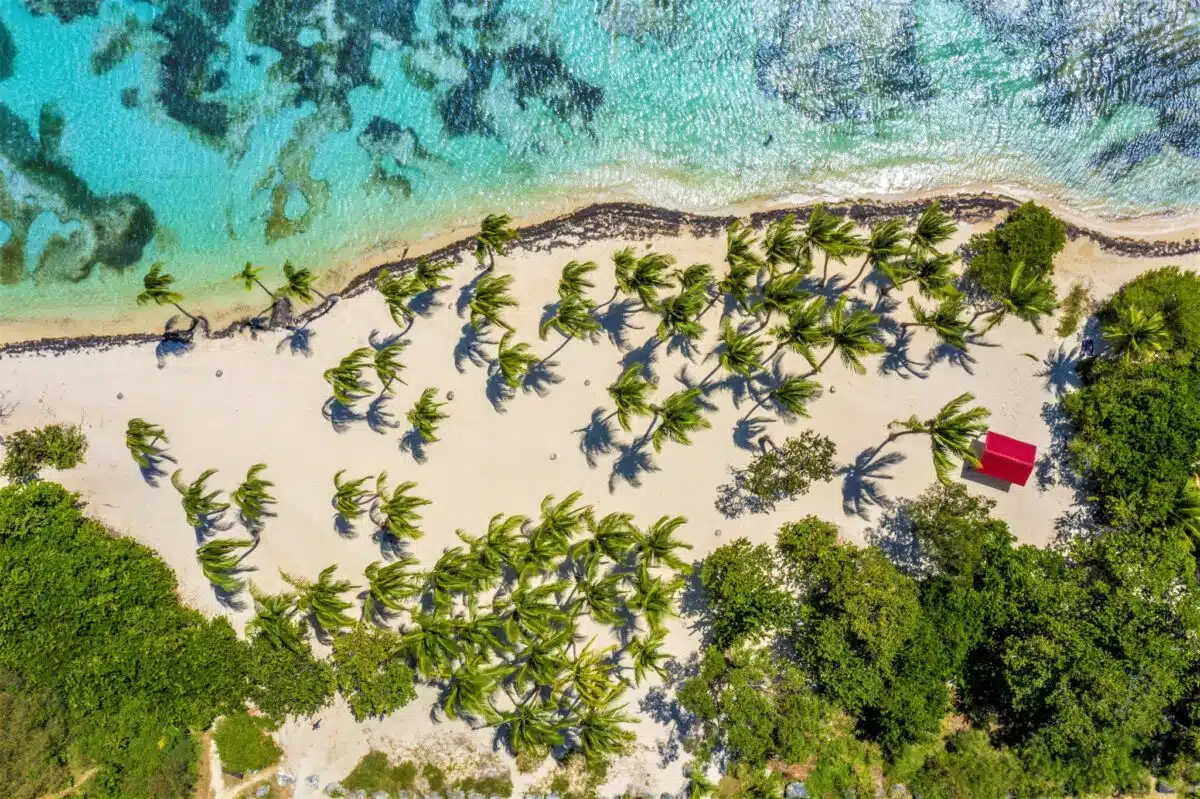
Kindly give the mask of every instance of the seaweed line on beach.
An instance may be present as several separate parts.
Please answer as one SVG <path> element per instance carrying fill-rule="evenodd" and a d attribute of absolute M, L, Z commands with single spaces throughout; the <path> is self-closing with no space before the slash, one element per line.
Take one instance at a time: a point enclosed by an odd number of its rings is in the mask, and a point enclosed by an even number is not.
<path fill-rule="evenodd" d="M 519 228 L 512 251 L 551 252 L 557 249 L 574 249 L 586 243 L 611 239 L 642 239 L 660 236 L 676 237 L 686 232 L 696 237 L 719 236 L 738 216 L 701 214 L 630 202 L 598 203 L 546 221 Z M 959 222 L 978 223 L 1021 205 L 1020 201 L 997 194 L 949 195 L 908 202 L 860 201 L 824 204 L 830 212 L 865 226 L 897 215 L 915 219 L 929 204 L 936 201 Z M 166 337 L 185 335 L 180 333 L 145 333 L 37 339 L 0 345 L 0 356 L 30 355 L 56 355 L 88 349 L 103 350 L 121 346 L 161 342 Z M 1200 252 L 1200 239 L 1159 241 L 1107 235 L 1084 227 L 1067 224 L 1068 238 L 1090 238 L 1102 249 L 1124 257 L 1168 257 Z M 419 258 L 415 256 L 381 264 L 354 277 L 342 290 L 329 296 L 348 299 L 373 289 L 380 270 L 403 272 L 414 268 Z M 802 222 L 818 203 L 751 213 L 748 217 L 753 227 L 761 229 L 774 220 L 793 213 Z M 456 260 L 472 251 L 475 236 L 469 235 L 422 257 L 438 260 Z M 207 338 L 226 339 L 251 328 L 251 318 L 241 318 L 216 331 L 208 331 Z M 331 310 L 330 303 L 326 303 L 291 318 L 297 327 L 310 323 Z"/>

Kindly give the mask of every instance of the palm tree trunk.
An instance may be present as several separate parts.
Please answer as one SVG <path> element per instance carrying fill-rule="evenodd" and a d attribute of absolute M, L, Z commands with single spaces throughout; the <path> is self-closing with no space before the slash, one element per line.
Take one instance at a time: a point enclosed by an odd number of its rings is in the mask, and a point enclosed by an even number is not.
<path fill-rule="evenodd" d="M 536 363 L 535 367 L 543 365 L 561 351 L 574 337 L 566 336 L 561 344 L 557 347 L 549 354 Z"/>
<path fill-rule="evenodd" d="M 638 439 L 634 446 L 634 449 L 638 449 L 649 440 L 650 437 L 659 418 L 659 414 L 656 410 L 653 414 L 651 422 L 645 433 Z"/>
<path fill-rule="evenodd" d="M 778 447 L 768 434 L 759 438 L 760 451 L 765 454 L 768 443 L 773 451 L 777 451 Z"/>
<path fill-rule="evenodd" d="M 850 282 L 846 285 L 845 290 L 849 290 L 853 288 L 865 272 L 871 260 L 871 256 L 869 254 L 861 266 L 859 271 Z"/>
<path fill-rule="evenodd" d="M 721 364 L 719 362 L 710 372 L 697 386 L 697 387 L 702 389 L 721 368 Z"/>
<path fill-rule="evenodd" d="M 704 316 L 723 295 L 718 293 L 713 297 L 712 297 L 702 310 L 696 317 L 696 321 L 700 321 Z"/>
<path fill-rule="evenodd" d="M 839 346 L 835 343 L 831 347 L 827 354 L 813 370 L 809 374 L 809 376 L 820 373 L 825 365 L 837 350 Z"/>
<path fill-rule="evenodd" d="M 616 287 L 610 299 L 602 304 L 596 306 L 592 309 L 593 313 L 609 306 L 615 301 L 620 292 L 620 288 Z"/>
<path fill-rule="evenodd" d="M 275 294 L 266 287 L 259 278 L 254 278 L 254 282 L 266 293 L 275 300 Z"/>
<path fill-rule="evenodd" d="M 826 286 L 828 274 L 828 270 L 829 252 L 824 252 L 823 272 L 820 285 L 822 289 Z"/>
<path fill-rule="evenodd" d="M 769 393 L 758 399 L 754 405 L 742 418 L 741 421 L 744 422 L 748 420 L 752 413 L 762 407 L 765 402 L 769 397 Z"/>
<path fill-rule="evenodd" d="M 782 351 L 785 346 L 787 346 L 787 342 L 780 342 L 775 349 L 763 362 L 764 366 L 768 364 Z"/>

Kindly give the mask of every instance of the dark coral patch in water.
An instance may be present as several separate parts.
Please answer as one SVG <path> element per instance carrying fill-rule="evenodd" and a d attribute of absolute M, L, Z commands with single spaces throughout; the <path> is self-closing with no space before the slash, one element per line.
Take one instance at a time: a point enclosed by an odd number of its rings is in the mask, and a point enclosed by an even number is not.
<path fill-rule="evenodd" d="M 589 125 L 604 98 L 603 89 L 576 78 L 557 53 L 535 45 L 519 45 L 506 51 L 502 60 L 506 71 L 514 81 L 513 93 L 519 107 L 524 110 L 530 97 L 540 99 L 556 116 L 565 121 L 579 121 Z"/>
<path fill-rule="evenodd" d="M 25 0 L 25 5 L 34 16 L 52 15 L 58 18 L 61 22 L 69 23 L 80 17 L 93 17 L 97 15 L 102 0 Z"/>
<path fill-rule="evenodd" d="M 9 31 L 0 20 L 0 81 L 4 80 L 12 75 L 17 52 L 15 43 Z"/>
<path fill-rule="evenodd" d="M 228 13 L 213 20 L 205 14 L 192 13 L 181 3 L 168 5 L 153 24 L 153 30 L 166 39 L 169 48 L 160 56 L 161 76 L 157 97 L 170 117 L 204 135 L 224 141 L 230 127 L 230 112 L 225 103 L 205 96 L 221 88 L 227 78 L 227 72 L 214 64 L 228 57 L 226 47 L 218 37 L 228 22 Z"/>

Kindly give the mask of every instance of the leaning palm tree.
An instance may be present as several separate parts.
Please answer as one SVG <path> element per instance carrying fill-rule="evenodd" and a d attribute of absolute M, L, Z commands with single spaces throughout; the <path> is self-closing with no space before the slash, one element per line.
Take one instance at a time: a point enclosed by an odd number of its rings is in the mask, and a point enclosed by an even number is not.
<path fill-rule="evenodd" d="M 703 336 L 705 328 L 698 320 L 704 309 L 705 295 L 697 290 L 682 290 L 678 295 L 673 295 L 666 298 L 658 305 L 657 310 L 661 318 L 655 334 L 661 342 L 677 336 L 690 342 L 695 342 Z"/>
<path fill-rule="evenodd" d="M 490 572 L 499 573 L 505 568 L 518 572 L 524 560 L 525 540 L 520 533 L 521 528 L 528 520 L 527 516 L 496 514 L 489 521 L 487 532 L 481 536 L 472 536 L 461 530 L 456 531 L 456 535 L 467 545 L 470 552 L 483 569 Z"/>
<path fill-rule="evenodd" d="M 566 583 L 561 581 L 535 583 L 529 570 L 518 579 L 517 585 L 510 591 L 493 599 L 494 610 L 503 621 L 507 638 L 511 642 L 530 641 L 548 636 L 565 625 L 567 614 L 557 603 L 556 595 L 566 589 Z"/>
<path fill-rule="evenodd" d="M 694 263 L 683 269 L 674 271 L 673 276 L 676 280 L 682 292 L 697 292 L 703 297 L 707 298 L 714 287 L 714 274 L 711 266 L 704 263 Z"/>
<path fill-rule="evenodd" d="M 372 393 L 370 387 L 360 375 L 367 362 L 374 356 L 370 347 L 359 347 L 342 358 L 337 366 L 326 370 L 323 374 L 323 378 L 331 387 L 334 399 L 343 406 L 350 407 L 359 399 L 368 396 Z"/>
<path fill-rule="evenodd" d="M 631 422 L 633 418 L 654 414 L 649 398 L 657 388 L 657 382 L 643 377 L 641 365 L 633 364 L 624 370 L 617 380 L 607 387 L 607 393 L 613 401 L 615 409 L 605 420 L 615 415 L 622 429 L 631 432 Z"/>
<path fill-rule="evenodd" d="M 269 491 L 275 484 L 259 475 L 267 468 L 266 464 L 258 463 L 250 467 L 244 480 L 232 493 L 230 497 L 233 504 L 238 510 L 244 523 L 253 531 L 259 529 L 268 513 L 268 506 L 277 503 Z"/>
<path fill-rule="evenodd" d="M 394 382 L 405 384 L 400 375 L 405 366 L 398 358 L 407 345 L 404 341 L 398 340 L 374 350 L 374 368 L 377 377 L 381 383 L 380 395 L 386 394 L 391 388 Z"/>
<path fill-rule="evenodd" d="M 770 363 L 785 347 L 805 358 L 812 369 L 818 368 L 814 348 L 827 342 L 827 331 L 824 322 L 826 307 L 825 297 L 817 296 L 808 301 L 799 301 L 789 309 L 784 322 L 772 328 L 770 332 L 777 342 L 776 347 L 763 363 Z"/>
<path fill-rule="evenodd" d="M 648 434 L 656 452 L 661 452 L 664 442 L 671 441 L 685 445 L 691 444 L 690 435 L 699 430 L 711 428 L 711 424 L 703 415 L 701 403 L 701 391 L 698 387 L 677 392 L 669 396 L 659 405 L 651 405 L 654 415 Z"/>
<path fill-rule="evenodd" d="M 449 674 L 441 706 L 447 717 L 453 719 L 476 720 L 488 725 L 499 719 L 499 714 L 492 702 L 492 697 L 499 689 L 500 683 L 512 673 L 514 667 L 508 664 L 487 665 L 477 657 L 469 657 Z"/>
<path fill-rule="evenodd" d="M 573 638 L 572 629 L 565 628 L 554 632 L 547 636 L 529 641 L 520 649 L 517 669 L 513 676 L 513 685 L 517 691 L 524 692 L 532 688 L 543 689 L 551 689 L 558 681 L 560 675 L 567 668 L 567 659 L 566 648 Z"/>
<path fill-rule="evenodd" d="M 558 287 L 558 295 L 561 301 L 570 296 L 582 296 L 586 294 L 586 290 L 594 288 L 594 284 L 589 280 L 589 275 L 597 269 L 597 264 L 593 261 L 580 262 L 572 260 L 563 267 Z"/>
<path fill-rule="evenodd" d="M 645 636 L 635 636 L 631 638 L 626 648 L 626 652 L 629 656 L 634 672 L 634 680 L 636 685 L 640 686 L 649 672 L 654 672 L 661 680 L 666 680 L 669 675 L 663 663 L 670 658 L 666 653 L 662 651 L 666 636 L 665 631 L 660 630 L 652 632 Z"/>
<path fill-rule="evenodd" d="M 628 296 L 637 296 L 641 303 L 641 310 L 649 310 L 657 304 L 658 292 L 670 288 L 671 282 L 668 270 L 675 262 L 675 257 L 651 251 L 640 257 L 635 257 L 631 248 L 627 248 L 613 255 L 617 268 L 617 289 Z"/>
<path fill-rule="evenodd" d="M 969 391 L 956 397 L 941 408 L 935 416 L 923 421 L 914 415 L 905 420 L 896 420 L 889 424 L 891 433 L 881 447 L 905 435 L 922 434 L 930 436 L 935 471 L 940 482 L 949 484 L 949 474 L 957 458 L 978 469 L 979 463 L 972 446 L 973 440 L 988 429 L 986 421 L 991 412 L 984 407 L 966 408 L 975 398 Z"/>
<path fill-rule="evenodd" d="M 633 580 L 633 589 L 628 599 L 628 608 L 644 618 L 651 632 L 665 630 L 664 622 L 675 614 L 675 597 L 684 584 L 683 580 L 677 576 L 667 580 L 660 576 L 651 578 L 647 570 L 640 569 Z"/>
<path fill-rule="evenodd" d="M 675 537 L 674 533 L 688 521 L 682 516 L 662 516 L 643 533 L 639 534 L 634 550 L 635 558 L 639 570 L 643 571 L 660 566 L 664 566 L 685 573 L 690 572 L 690 566 L 675 554 L 678 549 L 693 549 L 691 545 Z"/>
<path fill-rule="evenodd" d="M 227 594 L 237 594 L 244 586 L 244 581 L 236 576 L 237 567 L 241 559 L 236 551 L 254 546 L 254 541 L 246 539 L 215 539 L 200 546 L 196 551 L 196 556 L 206 579 L 221 591 Z"/>
<path fill-rule="evenodd" d="M 539 326 L 538 335 L 543 341 L 547 339 L 550 330 L 556 331 L 568 341 L 575 338 L 582 338 L 592 340 L 601 329 L 601 325 L 592 315 L 595 308 L 594 303 L 583 294 L 568 293 L 560 298 L 554 313 L 543 321 Z"/>
<path fill-rule="evenodd" d="M 725 262 L 730 269 L 736 268 L 751 269 L 755 275 L 764 265 L 764 261 L 754 252 L 754 245 L 757 241 L 753 234 L 753 230 L 746 221 L 736 219 L 727 226 L 726 231 L 727 236 Z"/>
<path fill-rule="evenodd" d="M 425 292 L 438 292 L 450 285 L 450 278 L 448 274 L 454 267 L 454 263 L 450 261 L 435 261 L 425 255 L 418 258 L 412 275 Z"/>
<path fill-rule="evenodd" d="M 909 252 L 933 252 L 937 246 L 948 240 L 954 233 L 957 227 L 952 218 L 941 209 L 940 202 L 936 200 L 923 210 L 917 221 L 915 226 L 909 237 Z"/>
<path fill-rule="evenodd" d="M 623 563 L 638 542 L 639 533 L 633 523 L 632 514 L 621 512 L 612 512 L 597 519 L 593 517 L 589 520 L 588 525 L 590 535 L 573 545 L 571 549 L 571 556 L 573 560 L 586 564 L 598 562 L 599 558 L 604 557 L 617 564 Z"/>
<path fill-rule="evenodd" d="M 264 639 L 273 649 L 300 652 L 304 643 L 304 629 L 293 620 L 296 611 L 295 598 L 291 593 L 285 593 L 273 595 L 262 593 L 251 582 L 249 589 L 255 605 L 256 615 L 246 626 L 246 634 L 251 640 Z"/>
<path fill-rule="evenodd" d="M 1171 333 L 1166 327 L 1161 311 L 1147 314 L 1140 308 L 1128 305 L 1122 305 L 1117 308 L 1115 320 L 1103 327 L 1102 332 L 1104 338 L 1111 348 L 1114 355 L 1120 357 L 1126 365 L 1154 356 L 1163 351 L 1170 343 Z"/>
<path fill-rule="evenodd" d="M 376 286 L 383 298 L 390 315 L 395 324 L 404 330 L 408 329 L 415 319 L 415 314 L 409 302 L 427 288 L 414 273 L 400 274 L 384 269 L 376 275 Z"/>
<path fill-rule="evenodd" d="M 252 262 L 246 262 L 242 270 L 233 276 L 233 281 L 241 283 L 246 291 L 252 291 L 255 286 L 258 287 L 271 297 L 274 302 L 275 294 L 269 290 L 259 277 L 264 268 L 253 265 Z"/>
<path fill-rule="evenodd" d="M 436 612 L 446 612 L 453 606 L 455 596 L 460 595 L 472 596 L 482 589 L 480 583 L 494 583 L 494 578 L 490 575 L 484 575 L 478 562 L 459 546 L 444 548 L 442 555 L 424 575 L 422 591 L 428 598 Z"/>
<path fill-rule="evenodd" d="M 908 302 L 915 321 L 902 323 L 900 327 L 923 327 L 932 331 L 943 344 L 964 352 L 968 347 L 967 337 L 970 332 L 970 325 L 964 317 L 965 309 L 963 296 L 957 293 L 944 298 L 933 310 L 927 310 L 911 297 Z"/>
<path fill-rule="evenodd" d="M 809 293 L 802 288 L 803 276 L 794 273 L 771 277 L 762 286 L 759 298 L 749 310 L 761 320 L 757 330 L 765 329 L 773 315 L 786 315 L 800 303 L 808 297 Z"/>
<path fill-rule="evenodd" d="M 609 762 L 615 757 L 629 752 L 636 741 L 636 734 L 622 725 L 633 725 L 639 720 L 624 712 L 624 705 L 614 707 L 586 705 L 574 720 L 575 736 L 575 747 L 589 766 L 600 767 Z"/>
<path fill-rule="evenodd" d="M 168 443 L 168 438 L 162 428 L 141 418 L 133 418 L 128 421 L 126 433 L 126 445 L 135 463 L 142 469 L 152 469 L 155 461 L 163 457 L 166 451 L 157 446 L 158 442 Z"/>
<path fill-rule="evenodd" d="M 546 495 L 541 502 L 539 520 L 530 532 L 531 542 L 544 537 L 552 541 L 560 551 L 567 551 L 570 541 L 577 536 L 585 529 L 592 517 L 593 510 L 590 505 L 577 505 L 583 496 L 581 491 L 574 491 L 560 501 L 555 501 L 554 495 Z"/>
<path fill-rule="evenodd" d="M 807 405 L 821 394 L 821 387 L 819 383 L 800 376 L 787 376 L 769 391 L 764 393 L 742 419 L 747 419 L 759 408 L 768 401 L 773 402 L 786 417 L 808 417 Z"/>
<path fill-rule="evenodd" d="M 421 574 L 411 569 L 419 564 L 413 557 L 403 557 L 385 564 L 379 561 L 375 561 L 366 567 L 364 575 L 368 583 L 363 609 L 364 618 L 380 620 L 386 619 L 389 613 L 401 611 L 407 607 L 406 601 L 419 595 L 422 590 Z"/>
<path fill-rule="evenodd" d="M 333 501 L 333 505 L 339 516 L 348 521 L 352 521 L 360 517 L 366 512 L 363 506 L 369 502 L 372 493 L 363 486 L 373 478 L 369 475 L 353 480 L 342 480 L 346 470 L 338 470 L 334 477 L 335 494 Z"/>
<path fill-rule="evenodd" d="M 781 264 L 792 264 L 794 269 L 800 267 L 801 250 L 800 245 L 800 236 L 796 227 L 796 216 L 790 213 L 769 224 L 764 235 L 762 243 L 763 259 L 772 276 L 776 273 Z"/>
<path fill-rule="evenodd" d="M 206 481 L 216 473 L 217 469 L 209 469 L 202 472 L 197 479 L 189 483 L 183 480 L 182 470 L 176 470 L 171 477 L 172 484 L 181 495 L 181 502 L 189 525 L 195 528 L 204 527 L 210 517 L 219 515 L 229 508 L 228 503 L 217 501 L 221 490 L 207 491 Z"/>
<path fill-rule="evenodd" d="M 508 331 L 502 337 L 499 343 L 497 354 L 494 364 L 495 371 L 510 389 L 515 389 L 519 387 L 528 373 L 540 360 L 527 343 L 521 342 L 511 343 L 515 336 L 514 332 Z"/>
<path fill-rule="evenodd" d="M 843 364 L 857 374 L 864 374 L 866 370 L 861 358 L 869 355 L 882 353 L 886 348 L 877 338 L 880 317 L 870 311 L 858 310 L 847 313 L 848 296 L 842 295 L 832 309 L 824 333 L 831 348 L 814 371 L 819 373 L 834 353 L 839 353 Z"/>
<path fill-rule="evenodd" d="M 454 662 L 463 651 L 459 636 L 460 623 L 456 620 L 439 615 L 416 612 L 412 614 L 413 627 L 401 637 L 401 649 L 411 657 L 420 676 L 430 680 L 442 678 L 450 673 Z"/>
<path fill-rule="evenodd" d="M 164 264 L 157 261 L 143 277 L 143 291 L 138 294 L 135 299 L 138 305 L 144 305 L 150 303 L 157 305 L 171 305 L 194 322 L 199 320 L 181 306 L 184 296 L 180 293 L 171 289 L 175 280 L 174 276 L 164 271 Z"/>
<path fill-rule="evenodd" d="M 933 252 L 914 252 L 907 260 L 905 267 L 906 279 L 915 283 L 921 296 L 926 298 L 939 299 L 958 293 L 954 286 L 955 277 L 953 265 L 957 257 L 953 254 Z"/>
<path fill-rule="evenodd" d="M 724 295 L 733 299 L 735 305 L 744 312 L 748 312 L 752 295 L 755 289 L 755 282 L 759 269 L 759 265 L 756 261 L 744 260 L 738 260 L 729 265 L 725 276 L 716 285 L 716 293 L 709 303 L 709 307 Z"/>
<path fill-rule="evenodd" d="M 481 276 L 476 283 L 472 298 L 468 306 L 471 325 L 477 333 L 482 333 L 491 325 L 496 325 L 511 331 L 513 328 L 503 320 L 502 314 L 506 308 L 516 308 L 519 302 L 509 293 L 514 279 L 511 275 L 496 275 L 489 273 Z"/>
<path fill-rule="evenodd" d="M 510 226 L 512 219 L 508 214 L 489 214 L 482 220 L 480 232 L 476 235 L 474 255 L 481 268 L 486 260 L 488 273 L 495 269 L 495 255 L 506 255 L 508 245 L 519 237 L 517 231 Z"/>
<path fill-rule="evenodd" d="M 987 315 L 991 316 L 982 333 L 999 324 L 1006 317 L 1013 316 L 1032 325 L 1037 333 L 1041 333 L 1041 321 L 1044 317 L 1051 316 L 1057 307 L 1054 285 L 1044 278 L 1034 276 L 1027 279 L 1023 279 L 1024 263 L 1018 263 L 1014 269 L 1009 283 L 993 305 L 979 310 L 968 320 L 971 328 L 980 316 Z"/>
<path fill-rule="evenodd" d="M 570 550 L 573 558 L 580 554 L 587 558 L 582 569 L 577 572 L 570 594 L 563 604 L 571 613 L 587 613 L 593 621 L 618 628 L 624 622 L 621 613 L 624 606 L 624 575 L 615 569 L 604 574 L 600 574 L 600 559 L 597 551 L 588 550 L 594 554 L 587 554 L 579 544 Z M 580 544 L 594 543 L 596 539 L 590 538 Z"/>
<path fill-rule="evenodd" d="M 868 269 L 877 270 L 905 253 L 904 242 L 905 238 L 904 219 L 894 218 L 873 226 L 865 245 L 865 258 L 859 270 L 845 287 L 847 291 L 854 287 Z"/>
<path fill-rule="evenodd" d="M 448 403 L 435 401 L 438 390 L 435 386 L 424 389 L 416 404 L 409 410 L 406 419 L 423 443 L 430 443 L 438 440 L 436 432 L 441 421 L 450 416 L 446 413 L 439 410 Z"/>
<path fill-rule="evenodd" d="M 579 701 L 588 706 L 597 706 L 606 704 L 617 684 L 612 674 L 616 667 L 610 656 L 616 648 L 614 644 L 602 649 L 593 649 L 596 639 L 592 639 L 570 660 L 554 687 L 553 695 L 566 698 L 572 694 Z"/>
<path fill-rule="evenodd" d="M 289 297 L 305 303 L 312 303 L 314 294 L 324 301 L 330 298 L 313 287 L 315 276 L 309 269 L 296 267 L 286 260 L 283 267 L 286 282 L 274 293 L 277 298 Z"/>
<path fill-rule="evenodd" d="M 736 329 L 725 319 L 722 328 L 718 362 L 698 386 L 703 387 L 713 378 L 718 371 L 723 369 L 731 374 L 748 378 L 758 371 L 763 370 L 762 352 L 766 343 L 754 334 Z"/>
<path fill-rule="evenodd" d="M 423 518 L 417 511 L 420 507 L 431 504 L 430 500 L 415 496 L 410 496 L 409 492 L 417 486 L 414 481 L 405 481 L 389 492 L 387 485 L 387 471 L 380 473 L 376 481 L 376 495 L 378 503 L 375 509 L 379 517 L 377 522 L 381 528 L 386 530 L 398 539 L 419 539 L 424 533 L 416 524 Z"/>
<path fill-rule="evenodd" d="M 564 741 L 556 708 L 543 702 L 535 696 L 518 703 L 515 707 L 503 714 L 495 724 L 507 731 L 507 739 L 514 755 L 519 757 L 544 756 L 554 747 L 561 745 Z"/>
<path fill-rule="evenodd" d="M 297 611 L 310 615 L 320 629 L 330 636 L 335 636 L 343 630 L 354 625 L 354 620 L 345 611 L 351 607 L 352 603 L 342 598 L 342 594 L 358 587 L 345 580 L 337 580 L 333 578 L 337 567 L 336 563 L 321 571 L 315 582 L 280 571 L 282 579 L 295 589 Z"/>

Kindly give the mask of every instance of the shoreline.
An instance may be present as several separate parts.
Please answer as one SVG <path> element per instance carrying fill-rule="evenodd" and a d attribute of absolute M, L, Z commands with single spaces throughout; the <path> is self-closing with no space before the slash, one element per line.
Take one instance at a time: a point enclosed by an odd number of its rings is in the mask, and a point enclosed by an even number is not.
<path fill-rule="evenodd" d="M 935 199 L 959 223 L 983 223 L 1031 199 L 1047 206 L 1067 224 L 1068 239 L 1088 238 L 1102 251 L 1125 257 L 1156 258 L 1179 256 L 1200 252 L 1200 219 L 1159 216 L 1139 217 L 1113 222 L 1089 218 L 1049 198 L 1017 190 L 1007 194 L 979 189 L 960 192 L 937 190 L 907 194 L 899 199 L 880 195 L 863 198 L 795 203 L 787 198 L 759 199 L 711 212 L 688 211 L 629 201 L 596 202 L 570 211 L 514 220 L 519 235 L 509 252 L 551 252 L 605 240 L 719 236 L 735 218 L 747 218 L 757 230 L 791 212 L 803 220 L 810 209 L 823 201 L 831 212 L 865 225 L 893 216 L 914 217 Z M 323 275 L 326 293 L 335 299 L 293 316 L 288 308 L 289 323 L 307 325 L 331 310 L 340 299 L 354 297 L 370 289 L 381 270 L 407 270 L 421 257 L 456 260 L 471 253 L 474 234 L 458 229 L 431 238 L 414 247 L 380 253 L 381 258 L 361 257 L 359 265 L 332 268 Z M 191 333 L 146 330 L 61 336 L 22 332 L 36 327 L 17 324 L 10 339 L 8 331 L 0 331 L 0 356 L 60 354 L 191 338 Z M 236 307 L 210 314 L 198 313 L 206 322 L 206 338 L 225 339 L 250 329 L 251 317 Z M 128 318 L 100 324 L 101 329 L 127 327 L 134 321 Z M 329 281 L 349 273 L 338 288 L 329 289 Z M 1151 219 L 1181 222 L 1173 226 L 1146 223 Z"/>

